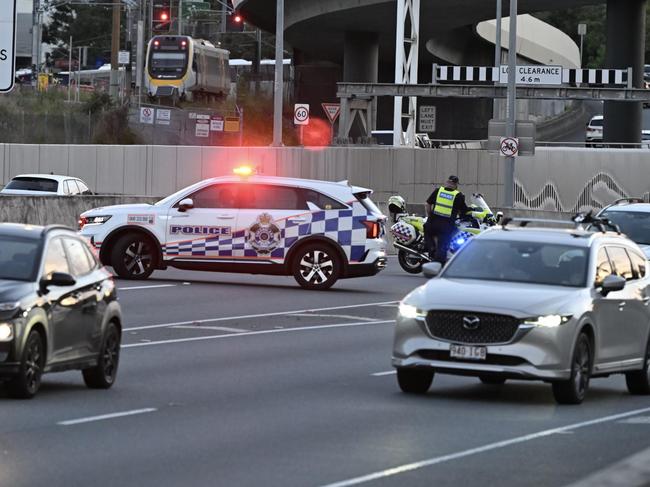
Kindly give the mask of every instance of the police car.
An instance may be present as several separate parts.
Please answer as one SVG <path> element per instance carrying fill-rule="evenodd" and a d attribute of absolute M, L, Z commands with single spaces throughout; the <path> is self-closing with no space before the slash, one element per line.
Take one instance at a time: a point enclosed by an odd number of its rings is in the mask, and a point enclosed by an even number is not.
<path fill-rule="evenodd" d="M 180 269 L 278 275 L 292 275 L 304 289 L 328 289 L 339 279 L 374 275 L 386 266 L 385 218 L 370 198 L 372 190 L 350 185 L 346 182 L 333 182 L 254 175 L 249 168 L 238 168 L 235 175 L 205 180 L 181 190 L 154 204 L 119 205 L 93 209 L 82 214 L 79 219 L 80 231 L 98 250 L 101 261 L 106 265 L 111 265 L 118 276 L 127 279 L 146 279 L 155 270 L 170 266 Z"/>

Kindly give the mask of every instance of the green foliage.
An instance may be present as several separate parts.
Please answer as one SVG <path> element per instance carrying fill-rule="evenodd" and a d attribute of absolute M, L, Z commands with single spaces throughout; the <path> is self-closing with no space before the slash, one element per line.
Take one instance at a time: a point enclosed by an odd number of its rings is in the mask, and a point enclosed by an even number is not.
<path fill-rule="evenodd" d="M 90 112 L 91 114 L 95 114 L 99 112 L 103 112 L 112 108 L 113 102 L 109 94 L 105 92 L 93 92 L 89 99 L 84 103 L 82 111 L 86 112 Z"/>
<path fill-rule="evenodd" d="M 93 136 L 93 143 L 98 144 L 111 144 L 128 145 L 141 143 L 136 134 L 129 128 L 128 119 L 128 106 L 123 106 L 101 113 L 99 122 L 95 128 Z"/>
<path fill-rule="evenodd" d="M 88 65 L 94 65 L 98 57 L 105 60 L 110 52 L 111 46 L 112 16 L 112 6 L 74 4 L 64 3 L 51 8 L 49 12 L 51 22 L 45 26 L 43 34 L 43 42 L 57 46 L 52 55 L 53 59 L 67 59 L 70 35 L 73 39 L 73 59 L 77 57 L 78 52 L 74 51 L 75 46 L 89 46 L 88 53 Z"/>
<path fill-rule="evenodd" d="M 583 56 L 583 66 L 591 68 L 600 68 L 604 66 L 607 35 L 606 34 L 606 5 L 589 6 L 539 13 L 535 16 L 559 29 L 567 34 L 579 45 L 580 39 L 577 33 L 578 23 L 587 23 L 587 34 L 584 39 Z M 646 31 L 646 63 L 650 62 L 650 9 L 648 7 L 646 24 L 649 28 Z"/>

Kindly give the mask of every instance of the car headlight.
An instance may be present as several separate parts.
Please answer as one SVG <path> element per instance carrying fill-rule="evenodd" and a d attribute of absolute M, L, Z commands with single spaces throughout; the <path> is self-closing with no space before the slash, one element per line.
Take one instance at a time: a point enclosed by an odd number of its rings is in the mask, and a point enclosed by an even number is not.
<path fill-rule="evenodd" d="M 8 342 L 14 339 L 14 329 L 13 324 L 9 323 L 0 323 L 0 342 Z"/>
<path fill-rule="evenodd" d="M 571 315 L 546 315 L 536 317 L 528 318 L 524 320 L 525 323 L 539 327 L 548 328 L 555 328 L 560 326 L 566 323 L 571 319 Z"/>
<path fill-rule="evenodd" d="M 103 216 L 91 216 L 85 217 L 85 224 L 102 224 L 107 222 L 111 217 L 111 215 L 107 215 Z"/>
<path fill-rule="evenodd" d="M 422 319 L 426 316 L 426 312 L 417 308 L 417 307 L 403 303 L 400 303 L 399 308 L 399 314 L 403 317 L 409 319 Z"/>
<path fill-rule="evenodd" d="M 18 308 L 20 304 L 19 302 L 8 302 L 6 303 L 0 303 L 0 312 L 12 311 Z"/>

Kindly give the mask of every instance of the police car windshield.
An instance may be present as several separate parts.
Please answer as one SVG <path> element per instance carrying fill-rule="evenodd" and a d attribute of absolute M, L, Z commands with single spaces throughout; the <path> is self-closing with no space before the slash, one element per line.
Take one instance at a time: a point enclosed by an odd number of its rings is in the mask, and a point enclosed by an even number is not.
<path fill-rule="evenodd" d="M 8 280 L 31 281 L 35 272 L 35 267 L 38 260 L 37 255 L 39 242 L 35 240 L 16 237 L 4 236 L 0 236 L 0 279 Z"/>
<path fill-rule="evenodd" d="M 442 276 L 446 278 L 454 278 L 526 283 L 558 286 L 585 287 L 588 259 L 588 249 L 583 247 L 535 242 L 488 240 L 477 239 L 469 243 L 449 264 Z"/>
<path fill-rule="evenodd" d="M 650 245 L 650 213 L 642 212 L 614 211 L 601 213 L 601 215 L 620 227 L 621 231 L 625 234 L 632 240 L 638 244 L 645 245 Z"/>

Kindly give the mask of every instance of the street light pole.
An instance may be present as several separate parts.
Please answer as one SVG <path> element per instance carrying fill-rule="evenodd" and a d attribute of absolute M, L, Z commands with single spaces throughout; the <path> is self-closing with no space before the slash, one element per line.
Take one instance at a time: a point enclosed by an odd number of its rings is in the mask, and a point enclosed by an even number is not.
<path fill-rule="evenodd" d="M 284 86 L 283 74 L 284 42 L 283 44 L 284 28 L 284 0 L 277 0 L 276 25 L 275 74 L 274 95 L 274 113 L 273 136 L 273 147 L 282 147 L 282 119 L 283 97 L 283 84 Z"/>
<path fill-rule="evenodd" d="M 119 91 L 119 67 L 118 58 L 120 46 L 120 30 L 121 14 L 120 3 L 113 3 L 112 30 L 111 61 L 110 86 L 110 96 L 115 100 L 117 100 Z"/>
<path fill-rule="evenodd" d="M 510 0 L 509 24 L 508 67 L 507 106 L 507 122 L 506 137 L 516 137 L 516 68 L 517 46 L 517 0 Z M 509 155 L 506 159 L 504 190 L 504 203 L 506 207 L 513 208 L 514 200 L 514 185 L 515 163 L 515 157 Z"/>

